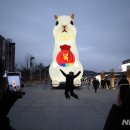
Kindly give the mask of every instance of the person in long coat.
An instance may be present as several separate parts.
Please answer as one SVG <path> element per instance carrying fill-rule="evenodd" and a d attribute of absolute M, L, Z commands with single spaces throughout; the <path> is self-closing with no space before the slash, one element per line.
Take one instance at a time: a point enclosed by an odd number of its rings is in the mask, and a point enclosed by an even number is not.
<path fill-rule="evenodd" d="M 97 91 L 98 86 L 99 88 L 99 81 L 95 78 L 94 77 L 93 83 L 93 87 L 95 90 L 95 94 Z"/>
<path fill-rule="evenodd" d="M 121 85 L 119 89 L 118 99 L 118 103 L 117 104 L 113 104 L 112 107 L 113 108 L 111 108 L 106 121 L 104 126 L 103 130 L 130 130 L 130 85 Z"/>

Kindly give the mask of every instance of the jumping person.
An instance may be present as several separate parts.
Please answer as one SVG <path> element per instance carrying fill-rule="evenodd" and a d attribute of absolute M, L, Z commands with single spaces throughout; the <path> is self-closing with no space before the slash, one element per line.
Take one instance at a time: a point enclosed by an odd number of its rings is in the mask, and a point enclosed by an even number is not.
<path fill-rule="evenodd" d="M 77 99 L 78 99 L 78 96 L 73 92 L 74 88 L 74 86 L 73 82 L 76 77 L 82 72 L 80 70 L 75 76 L 73 72 L 69 72 L 69 74 L 64 73 L 60 68 L 60 70 L 62 73 L 66 78 L 65 92 L 65 97 L 69 99 L 70 99 L 70 96 L 71 95 L 72 96 Z M 70 93 L 70 94 L 69 96 L 69 91 Z"/>

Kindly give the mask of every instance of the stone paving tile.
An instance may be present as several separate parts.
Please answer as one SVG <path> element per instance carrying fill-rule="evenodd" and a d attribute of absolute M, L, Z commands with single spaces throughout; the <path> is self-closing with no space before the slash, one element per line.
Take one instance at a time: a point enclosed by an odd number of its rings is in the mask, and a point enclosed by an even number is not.
<path fill-rule="evenodd" d="M 11 126 L 12 126 L 18 130 L 102 130 L 107 116 L 110 109 L 113 103 L 117 102 L 116 101 L 118 90 L 105 90 L 99 89 L 97 93 L 95 93 L 93 89 L 88 90 L 85 86 L 78 90 L 74 91 L 79 95 L 80 99 L 78 100 L 71 97 L 71 99 L 70 100 L 66 100 L 64 96 L 64 90 L 62 89 L 56 89 L 46 88 L 46 90 L 43 86 L 39 86 L 27 87 L 25 85 L 25 89 L 26 95 L 21 99 L 20 99 L 15 103 L 8 116 L 10 117 L 11 122 Z"/>

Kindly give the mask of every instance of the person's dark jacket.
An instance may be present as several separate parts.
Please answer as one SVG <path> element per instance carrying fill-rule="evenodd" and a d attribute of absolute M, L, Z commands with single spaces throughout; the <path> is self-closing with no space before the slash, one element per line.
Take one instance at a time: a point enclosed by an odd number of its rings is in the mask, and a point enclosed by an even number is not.
<path fill-rule="evenodd" d="M 61 70 L 60 70 L 62 73 L 66 78 L 66 86 L 73 86 L 73 81 L 81 72 L 80 70 L 76 75 L 70 76 L 70 75 L 65 73 Z"/>
<path fill-rule="evenodd" d="M 96 88 L 99 86 L 99 81 L 95 79 L 93 81 L 93 87 Z"/>
<path fill-rule="evenodd" d="M 2 63 L 0 59 L 0 100 L 3 94 L 4 84 L 4 77 L 3 79 L 4 71 L 5 71 Z"/>
<path fill-rule="evenodd" d="M 111 109 L 109 113 L 103 129 L 104 130 L 130 130 L 130 124 L 128 124 L 128 125 L 123 122 L 123 120 L 127 122 L 129 122 L 130 120 L 130 104 L 126 106 L 118 106 L 114 104 Z"/>
<path fill-rule="evenodd" d="M 101 86 L 104 87 L 105 85 L 105 80 L 101 80 Z"/>
<path fill-rule="evenodd" d="M 125 78 L 123 79 L 121 79 L 118 84 L 118 86 L 122 84 L 129 84 L 129 81 Z"/>

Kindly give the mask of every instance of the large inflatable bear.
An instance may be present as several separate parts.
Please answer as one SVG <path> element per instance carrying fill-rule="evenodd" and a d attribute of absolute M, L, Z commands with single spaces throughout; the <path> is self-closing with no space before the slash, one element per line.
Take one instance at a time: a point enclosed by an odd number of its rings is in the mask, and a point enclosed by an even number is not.
<path fill-rule="evenodd" d="M 53 33 L 55 40 L 55 44 L 53 54 L 53 60 L 51 66 L 50 64 L 49 72 L 52 82 L 52 86 L 54 87 L 58 87 L 60 83 L 61 82 L 65 82 L 66 79 L 65 78 L 61 72 L 60 69 L 64 71 L 67 75 L 71 70 L 75 74 L 80 71 L 81 71 L 81 74 L 77 77 L 74 80 L 74 85 L 76 86 L 80 86 L 81 84 L 81 80 L 83 73 L 83 69 L 82 65 L 79 60 L 78 49 L 77 51 L 76 40 L 76 33 L 77 33 L 76 29 L 74 25 L 74 14 L 73 14 L 69 16 L 56 16 L 55 14 L 55 21 L 56 19 L 54 30 L 53 28 Z"/>

